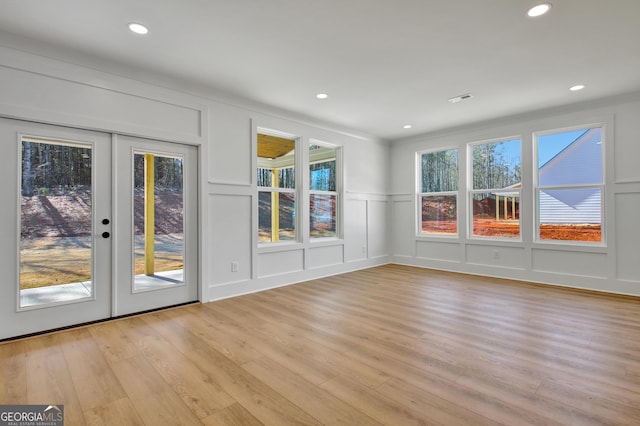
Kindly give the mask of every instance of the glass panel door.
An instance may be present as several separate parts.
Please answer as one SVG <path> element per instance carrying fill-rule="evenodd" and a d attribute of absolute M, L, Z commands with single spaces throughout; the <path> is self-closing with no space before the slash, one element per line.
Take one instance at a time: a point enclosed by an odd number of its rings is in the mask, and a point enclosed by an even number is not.
<path fill-rule="evenodd" d="M 0 140 L 6 160 L 0 168 L 0 218 L 0 263 L 3 267 L 3 283 L 0 287 L 0 339 L 29 334 L 146 310 L 198 300 L 198 189 L 197 148 L 189 146 L 0 118 Z"/>
<path fill-rule="evenodd" d="M 115 224 L 116 240 L 116 295 L 114 315 L 121 315 L 198 300 L 197 253 L 198 248 L 197 227 L 197 148 L 185 145 L 122 136 L 118 136 L 115 145 L 116 176 L 115 185 L 115 196 L 117 200 Z"/>
<path fill-rule="evenodd" d="M 111 137 L 106 134 L 0 118 L 0 139 L 6 160 L 0 170 L 0 200 L 1 232 L 0 253 L 2 257 L 4 285 L 0 286 L 0 339 L 47 330 L 109 317 L 111 308 Z"/>

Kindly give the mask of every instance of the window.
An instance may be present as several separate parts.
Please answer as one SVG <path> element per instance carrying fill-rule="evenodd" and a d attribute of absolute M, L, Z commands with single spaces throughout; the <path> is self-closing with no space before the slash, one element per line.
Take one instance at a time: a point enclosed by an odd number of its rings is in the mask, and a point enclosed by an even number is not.
<path fill-rule="evenodd" d="M 453 149 L 439 151 L 419 153 L 420 169 L 420 176 L 418 200 L 419 211 L 417 215 L 420 219 L 419 234 L 438 235 L 457 235 L 458 231 L 457 222 L 458 176 L 458 149 Z"/>
<path fill-rule="evenodd" d="M 258 242 L 297 241 L 296 226 L 296 201 L 297 197 L 296 188 L 296 138 L 276 136 L 269 134 L 258 133 L 257 150 L 258 219 Z"/>
<path fill-rule="evenodd" d="M 602 220 L 604 187 L 603 172 L 603 139 L 601 126 L 561 132 L 547 132 L 536 135 L 537 172 L 536 187 L 537 233 L 538 240 L 553 241 L 602 242 Z"/>
<path fill-rule="evenodd" d="M 521 184 L 521 142 L 518 138 L 495 142 L 472 144 L 470 148 L 471 166 L 471 178 L 470 203 L 472 214 L 471 232 L 474 237 L 513 238 L 520 238 L 520 206 Z"/>
<path fill-rule="evenodd" d="M 311 143 L 309 147 L 309 196 L 310 218 L 310 238 L 338 237 L 337 213 L 339 204 L 338 189 L 338 176 L 337 158 L 338 148 Z"/>

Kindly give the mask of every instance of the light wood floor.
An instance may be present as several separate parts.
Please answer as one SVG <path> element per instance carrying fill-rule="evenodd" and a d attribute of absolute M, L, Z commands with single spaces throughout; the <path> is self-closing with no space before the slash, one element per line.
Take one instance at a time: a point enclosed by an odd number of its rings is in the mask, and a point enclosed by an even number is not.
<path fill-rule="evenodd" d="M 67 425 L 97 424 L 120 425 L 248 425 L 327 424 L 361 425 L 460 424 L 549 425 L 640 424 L 640 299 L 610 296 L 390 265 L 212 303 L 183 307 L 12 342 L 0 344 L 0 404 L 64 404 Z"/>

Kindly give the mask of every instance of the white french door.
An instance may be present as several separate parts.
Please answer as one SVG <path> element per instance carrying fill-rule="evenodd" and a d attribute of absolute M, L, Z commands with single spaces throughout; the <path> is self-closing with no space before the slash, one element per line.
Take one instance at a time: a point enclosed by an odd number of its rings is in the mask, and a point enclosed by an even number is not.
<path fill-rule="evenodd" d="M 23 335 L 196 300 L 198 296 L 197 253 L 197 151 L 194 147 L 116 136 L 110 134 L 0 118 L 0 142 L 5 160 L 0 170 L 0 229 L 2 236 L 0 240 L 0 339 Z M 146 180 L 140 180 L 140 166 L 146 157 L 148 164 L 155 162 L 156 169 L 147 170 Z M 145 214 L 140 208 L 153 209 Z"/>
<path fill-rule="evenodd" d="M 197 149 L 192 146 L 121 136 L 117 136 L 115 143 L 115 234 L 115 282 L 114 315 L 121 315 L 198 300 L 197 253 L 198 248 L 197 221 Z"/>

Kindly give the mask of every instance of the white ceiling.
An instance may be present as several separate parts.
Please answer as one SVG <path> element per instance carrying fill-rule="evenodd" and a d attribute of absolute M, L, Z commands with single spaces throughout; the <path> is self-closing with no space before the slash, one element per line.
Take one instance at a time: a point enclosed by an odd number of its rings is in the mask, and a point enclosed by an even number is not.
<path fill-rule="evenodd" d="M 1 0 L 0 5 L 0 44 L 142 79 L 169 82 L 177 87 L 205 87 L 390 140 L 494 118 L 640 90 L 640 0 L 554 0 L 550 14 L 532 20 L 525 13 L 537 0 L 134 0 Z M 140 37 L 128 31 L 127 24 L 134 21 L 147 25 L 151 33 Z M 475 96 L 470 100 L 451 105 L 446 99 L 469 92 Z M 587 85 L 584 91 L 570 92 L 567 88 L 578 83 Z M 323 102 L 314 97 L 319 91 L 330 94 Z M 403 130 L 404 124 L 413 124 L 413 129 Z"/>

